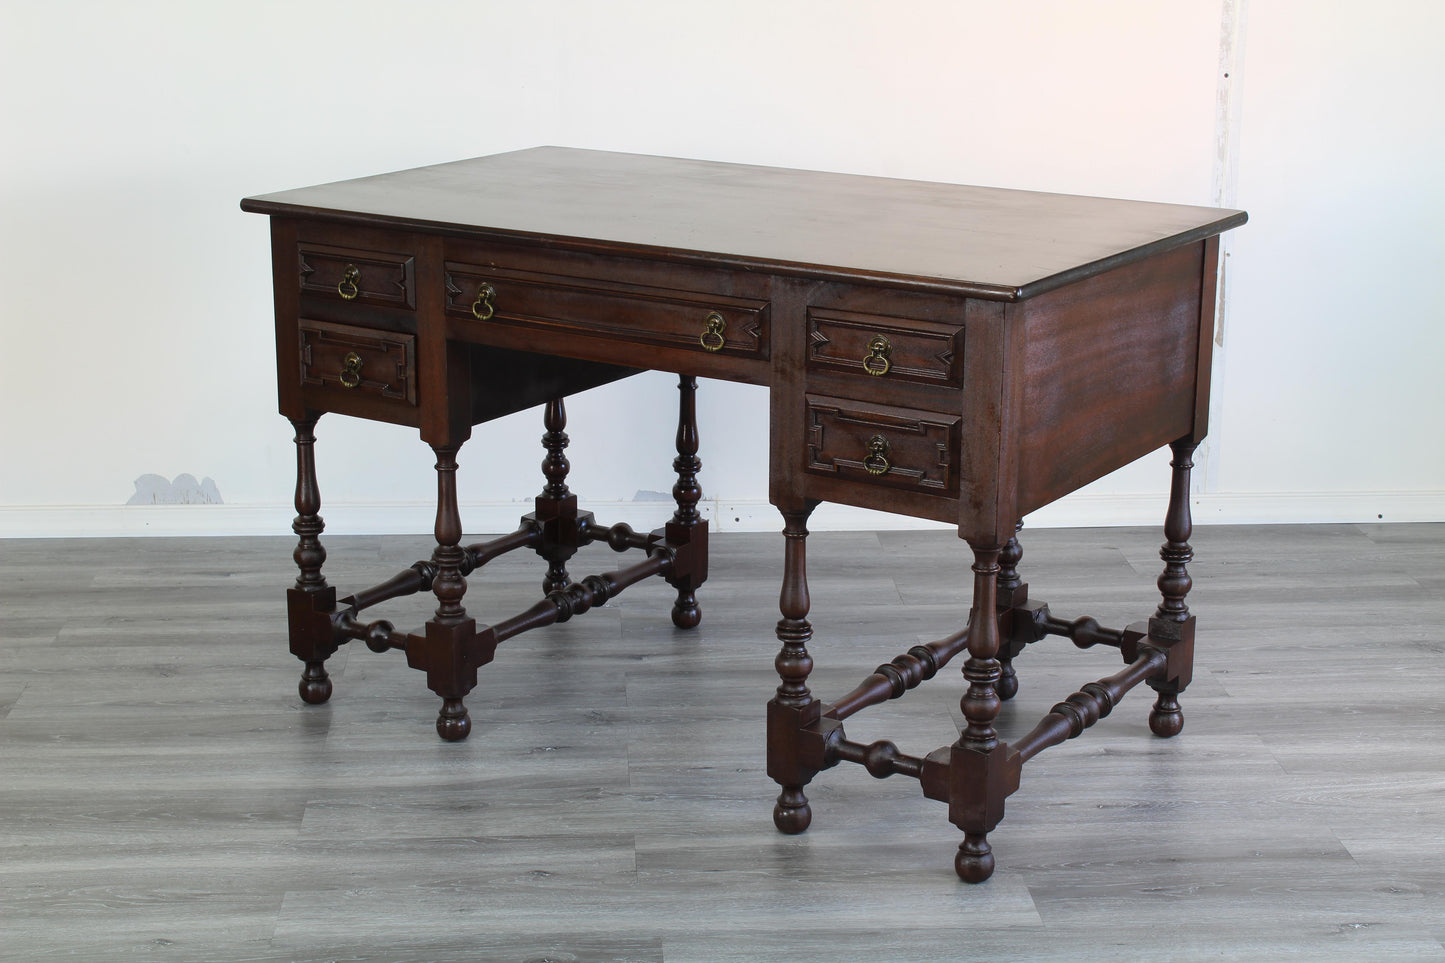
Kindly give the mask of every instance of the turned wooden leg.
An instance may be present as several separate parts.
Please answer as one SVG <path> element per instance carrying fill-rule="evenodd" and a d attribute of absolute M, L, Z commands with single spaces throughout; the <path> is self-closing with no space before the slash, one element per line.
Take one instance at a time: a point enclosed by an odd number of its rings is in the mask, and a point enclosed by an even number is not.
<path fill-rule="evenodd" d="M 428 684 L 444 701 L 436 722 L 437 733 L 445 740 L 454 741 L 465 739 L 472 728 L 469 714 L 462 700 L 476 683 L 476 666 L 468 664 L 465 654 L 471 647 L 475 634 L 475 622 L 468 617 L 462 602 L 467 586 L 462 570 L 466 555 L 460 545 L 463 532 L 458 508 L 456 478 L 458 447 L 433 447 L 437 457 L 438 503 L 435 530 L 437 545 L 432 558 L 438 570 L 431 587 L 439 603 L 433 617 L 426 625 L 426 635 L 434 664 L 428 667 Z"/>
<path fill-rule="evenodd" d="M 695 402 L 696 378 L 683 374 L 679 379 L 679 415 L 676 439 L 677 456 L 672 465 L 678 477 L 672 491 L 677 507 L 672 519 L 665 528 L 668 545 L 682 546 L 669 581 L 678 591 L 671 613 L 672 620 L 677 627 L 687 629 L 696 627 L 700 623 L 701 615 L 695 592 L 706 578 L 707 526 L 696 508 L 702 494 L 697 477 L 701 462 L 697 455 L 699 446 Z"/>
<path fill-rule="evenodd" d="M 774 824 L 783 833 L 796 834 L 805 831 L 811 822 L 811 810 L 803 788 L 817 772 L 801 755 L 799 731 L 818 721 L 821 705 L 811 694 L 806 682 L 814 664 L 806 646 L 813 633 L 807 618 L 810 608 L 805 565 L 806 523 L 813 506 L 809 505 L 799 510 L 784 510 L 785 564 L 779 605 L 781 616 L 775 634 L 782 645 L 774 664 L 782 682 L 768 706 L 768 775 L 782 786 L 773 813 Z"/>
<path fill-rule="evenodd" d="M 563 399 L 559 397 L 548 402 L 544 412 L 545 432 L 541 440 L 547 455 L 541 465 L 547 483 L 536 501 L 536 518 L 544 525 L 544 538 L 537 550 L 548 562 L 548 570 L 543 582 L 543 594 L 564 590 L 571 582 L 565 563 L 577 552 L 577 497 L 571 493 L 566 483 L 570 465 L 565 455 L 569 439 L 565 432 L 566 414 Z"/>
<path fill-rule="evenodd" d="M 1020 578 L 1017 567 L 1024 555 L 1016 534 L 1024 526 L 1021 520 L 1016 526 L 1015 533 L 1004 546 L 999 555 L 999 573 L 997 579 L 998 606 L 1005 610 L 1026 600 L 1027 588 Z M 1019 685 L 1013 662 L 1014 653 L 1012 649 L 1004 648 L 999 653 L 1000 677 L 996 686 L 997 695 L 1002 701 L 1011 699 L 1018 693 Z"/>
<path fill-rule="evenodd" d="M 1192 533 L 1192 520 L 1189 501 L 1192 455 L 1199 443 L 1186 439 L 1172 443 L 1172 475 L 1170 499 L 1165 522 L 1166 540 L 1159 553 L 1166 566 L 1157 583 L 1163 599 L 1149 624 L 1150 639 L 1167 645 L 1172 653 L 1169 677 L 1147 683 L 1159 693 L 1149 718 L 1150 729 L 1159 737 L 1171 737 L 1182 731 L 1183 715 L 1178 700 L 1191 675 L 1194 621 L 1185 600 L 1193 583 L 1186 566 L 1194 556 L 1188 540 Z"/>
<path fill-rule="evenodd" d="M 335 609 L 335 589 L 328 584 L 321 570 L 326 558 L 326 552 L 319 539 L 325 524 L 319 513 L 321 502 L 314 457 L 314 430 L 319 414 L 303 419 L 290 419 L 295 431 L 297 474 L 294 502 L 297 513 L 292 528 L 299 540 L 293 556 L 300 572 L 292 589 L 288 590 L 288 614 L 290 650 L 306 664 L 298 688 L 299 696 L 308 704 L 324 704 L 332 695 L 332 683 L 324 667 L 325 660 L 337 650 L 330 618 Z"/>
<path fill-rule="evenodd" d="M 966 833 L 955 859 L 955 869 L 960 878 L 969 883 L 979 883 L 991 877 L 995 864 L 987 836 L 1003 815 L 1003 760 L 993 723 L 1002 706 L 996 689 L 1001 673 L 998 659 L 997 586 L 1001 548 L 973 545 L 974 599 L 970 618 L 968 648 L 969 656 L 962 670 L 969 687 L 960 701 L 966 725 L 950 754 L 951 781 L 950 819 Z"/>

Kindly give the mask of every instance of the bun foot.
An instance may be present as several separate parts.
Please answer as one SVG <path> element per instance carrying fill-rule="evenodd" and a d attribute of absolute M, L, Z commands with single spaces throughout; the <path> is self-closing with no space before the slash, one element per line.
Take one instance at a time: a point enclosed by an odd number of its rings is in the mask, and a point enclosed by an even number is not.
<path fill-rule="evenodd" d="M 1000 700 L 1008 700 L 1014 697 L 1019 690 L 1019 684 L 1015 668 L 1011 661 L 1001 661 L 1001 675 L 995 686 L 995 691 Z"/>
<path fill-rule="evenodd" d="M 471 722 L 468 711 L 461 699 L 447 699 L 444 703 L 436 721 L 436 729 L 440 737 L 446 741 L 455 742 L 465 740 L 471 731 Z"/>
<path fill-rule="evenodd" d="M 314 705 L 325 704 L 333 693 L 333 686 L 322 662 L 307 662 L 298 686 L 299 695 L 304 702 Z"/>
<path fill-rule="evenodd" d="M 784 787 L 778 798 L 773 811 L 773 820 L 778 830 L 786 834 L 793 835 L 800 834 L 808 828 L 811 822 L 811 809 L 801 787 Z"/>
<path fill-rule="evenodd" d="M 1153 733 L 1162 738 L 1168 738 L 1179 734 L 1183 727 L 1183 715 L 1176 696 L 1168 693 L 1160 693 L 1149 717 L 1149 725 Z"/>
<path fill-rule="evenodd" d="M 671 611 L 672 620 L 675 626 L 682 629 L 692 629 L 700 624 L 701 612 L 694 593 L 688 592 L 680 592 L 678 598 Z"/>
<path fill-rule="evenodd" d="M 995 861 L 985 835 L 981 834 L 965 833 L 965 840 L 960 846 L 955 859 L 955 869 L 958 876 L 965 882 L 972 884 L 980 883 L 990 878 L 994 871 Z"/>

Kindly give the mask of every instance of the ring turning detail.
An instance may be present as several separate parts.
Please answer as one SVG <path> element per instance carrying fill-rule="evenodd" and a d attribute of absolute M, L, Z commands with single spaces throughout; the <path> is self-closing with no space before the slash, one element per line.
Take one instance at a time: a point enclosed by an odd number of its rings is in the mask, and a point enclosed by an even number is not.
<path fill-rule="evenodd" d="M 993 838 L 1028 763 L 1043 751 L 1119 719 L 1134 688 L 1153 689 L 1146 738 L 1179 736 L 1185 722 L 1180 700 L 1191 680 L 1197 620 L 1189 605 L 1191 456 L 1207 431 L 1219 234 L 1246 222 L 1244 212 L 552 148 L 540 148 L 246 199 L 242 209 L 270 216 L 280 412 L 293 424 L 296 455 L 294 582 L 286 592 L 290 650 L 303 665 L 297 692 L 311 706 L 334 696 L 327 660 L 352 641 L 378 653 L 399 652 L 437 697 L 436 733 L 454 743 L 476 727 L 466 701 L 520 635 L 581 617 L 641 583 L 667 583 L 671 602 L 635 606 L 606 633 L 634 661 L 641 645 L 678 648 L 632 667 L 663 688 L 670 672 L 691 672 L 707 637 L 680 635 L 700 625 L 709 563 L 697 409 L 700 378 L 740 382 L 767 391 L 767 493 L 782 522 L 774 696 L 766 703 L 766 772 L 779 788 L 771 814 L 780 833 L 805 833 L 816 818 L 849 819 L 842 804 L 815 813 L 806 788 L 827 769 L 853 763 L 875 778 L 909 777 L 956 828 L 952 870 L 966 883 L 984 883 L 1009 856 Z M 953 577 L 967 598 L 952 612 L 867 610 L 880 639 L 913 634 L 924 616 L 944 622 L 936 641 L 909 645 L 834 699 L 809 688 L 815 656 L 845 659 L 812 624 L 806 562 L 809 518 L 825 502 L 949 524 L 964 544 Z M 1019 519 L 1166 445 L 1173 454 L 1159 578 L 1141 586 L 1141 618 L 1121 627 L 1053 613 L 1024 580 Z M 415 431 L 436 471 L 432 554 L 373 585 L 344 595 L 326 580 L 315 426 L 329 412 Z M 652 370 L 676 375 L 676 436 L 670 452 L 671 516 L 651 532 L 597 520 L 570 490 L 566 398 Z M 460 475 L 516 465 L 486 441 L 477 462 L 465 465 L 472 431 L 529 408 L 541 411 L 541 489 L 513 531 L 476 541 L 464 536 Z M 855 715 L 928 684 L 950 687 L 962 720 L 952 741 L 914 756 L 902 739 L 851 740 L 845 728 Z M 1122 664 L 1054 695 L 1032 730 L 1015 728 L 1022 652 L 1053 637 L 1080 649 L 1112 648 Z M 468 589 L 500 555 L 526 549 L 540 557 L 540 598 L 492 620 Z M 1190 805 L 1151 775 L 1149 753 L 1121 760 L 1115 793 L 1124 805 Z M 659 406 L 604 414 L 609 457 L 631 463 Z M 408 630 L 372 611 L 392 599 L 433 596 L 425 623 Z M 752 600 L 717 600 L 708 617 L 764 632 Z M 630 557 L 579 577 L 572 571 L 601 547 Z M 700 717 L 690 735 L 699 769 L 717 763 Z M 867 834 L 887 814 L 867 812 Z M 855 558 L 851 570 L 889 561 Z"/>

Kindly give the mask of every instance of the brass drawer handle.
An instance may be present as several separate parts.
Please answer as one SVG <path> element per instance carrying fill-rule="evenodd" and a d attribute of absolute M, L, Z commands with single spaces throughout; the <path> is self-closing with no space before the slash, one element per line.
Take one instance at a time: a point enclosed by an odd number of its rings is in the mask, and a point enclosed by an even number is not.
<path fill-rule="evenodd" d="M 361 372 L 363 360 L 355 351 L 348 353 L 343 359 L 342 366 L 338 378 L 341 385 L 347 388 L 355 388 L 360 385 L 362 379 Z"/>
<path fill-rule="evenodd" d="M 705 319 L 705 327 L 699 339 L 701 346 L 709 352 L 715 352 L 721 350 L 725 345 L 725 335 L 726 321 L 720 313 L 715 311 L 709 313 Z"/>
<path fill-rule="evenodd" d="M 345 268 L 341 279 L 337 285 L 337 293 L 345 300 L 354 300 L 359 294 L 360 270 L 355 264 L 348 264 Z"/>
<path fill-rule="evenodd" d="M 870 475 L 879 476 L 885 475 L 892 467 L 887 457 L 891 450 L 890 445 L 882 435 L 874 435 L 869 441 L 868 446 L 869 454 L 863 459 L 863 466 Z"/>
<path fill-rule="evenodd" d="M 876 335 L 869 341 L 867 353 L 862 362 L 862 366 L 867 373 L 874 376 L 881 376 L 887 374 L 891 368 L 891 343 L 887 337 L 882 335 Z"/>
<path fill-rule="evenodd" d="M 494 287 L 488 283 L 483 283 L 479 288 L 476 298 L 470 307 L 475 318 L 480 321 L 488 321 L 495 313 L 494 301 L 496 294 Z"/>

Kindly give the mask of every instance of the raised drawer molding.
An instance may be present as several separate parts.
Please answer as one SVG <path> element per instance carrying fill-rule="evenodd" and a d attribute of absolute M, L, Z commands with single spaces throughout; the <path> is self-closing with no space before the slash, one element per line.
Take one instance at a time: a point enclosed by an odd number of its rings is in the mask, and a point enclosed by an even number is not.
<path fill-rule="evenodd" d="M 952 497 L 958 496 L 958 453 L 960 416 L 811 395 L 807 397 L 807 468 L 809 472 L 847 477 L 852 480 Z"/>
<path fill-rule="evenodd" d="M 415 305 L 414 258 L 408 254 L 372 251 L 305 242 L 298 245 L 300 287 L 303 294 L 331 299 L 413 310 Z"/>
<path fill-rule="evenodd" d="M 808 310 L 809 347 L 808 363 L 811 368 L 834 370 L 889 380 L 899 380 L 927 384 L 957 386 L 962 383 L 963 329 L 957 325 L 860 313 L 811 306 Z M 874 347 L 874 338 L 884 338 L 882 352 Z M 877 360 L 886 357 L 886 366 Z"/>
<path fill-rule="evenodd" d="M 301 381 L 304 385 L 333 388 L 360 395 L 372 395 L 413 406 L 417 404 L 414 354 L 416 339 L 412 336 L 302 318 L 300 322 Z"/>

